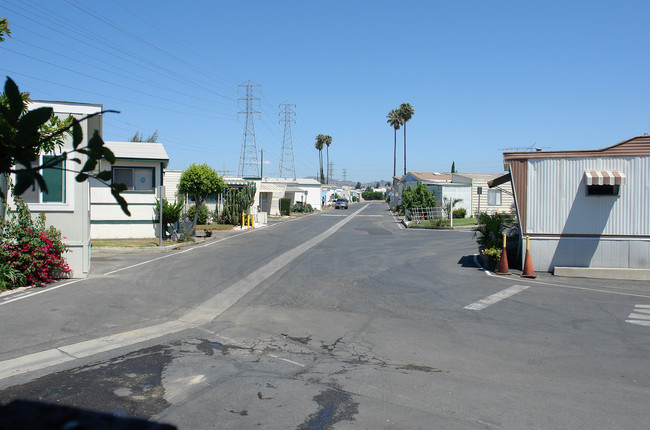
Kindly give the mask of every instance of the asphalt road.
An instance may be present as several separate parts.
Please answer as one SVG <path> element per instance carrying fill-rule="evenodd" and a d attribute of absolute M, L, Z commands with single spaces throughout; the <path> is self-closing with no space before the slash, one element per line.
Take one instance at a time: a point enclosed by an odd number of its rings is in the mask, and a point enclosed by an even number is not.
<path fill-rule="evenodd" d="M 444 429 L 647 429 L 650 392 L 650 368 L 649 283 L 564 279 L 541 273 L 536 280 L 490 276 L 474 266 L 475 243 L 470 231 L 402 230 L 383 204 L 354 204 L 348 209 L 307 216 L 242 234 L 232 233 L 187 249 L 166 254 L 102 255 L 94 259 L 91 279 L 31 291 L 23 295 L 3 297 L 0 303 L 0 402 L 20 397 L 174 424 L 182 429 L 220 428 L 319 429 L 377 428 Z"/>

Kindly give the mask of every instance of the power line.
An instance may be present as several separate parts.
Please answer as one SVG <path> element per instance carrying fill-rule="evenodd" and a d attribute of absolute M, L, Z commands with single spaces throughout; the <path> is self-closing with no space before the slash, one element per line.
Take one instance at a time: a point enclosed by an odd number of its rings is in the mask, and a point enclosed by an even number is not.
<path fill-rule="evenodd" d="M 120 0 L 113 0 L 113 2 L 117 4 L 128 13 L 146 24 L 151 28 L 178 45 L 184 49 L 184 50 L 193 54 L 197 57 L 208 61 L 212 65 L 237 80 L 237 77 L 233 75 L 226 70 L 203 55 L 198 53 L 189 46 L 178 41 L 177 39 L 170 36 L 169 32 L 162 31 L 156 26 L 144 18 L 145 12 L 135 13 L 126 6 L 122 4 Z M 236 82 L 227 79 L 216 75 L 210 75 L 217 79 L 224 81 L 232 86 L 236 85 Z M 133 7 L 133 4 L 128 5 Z"/>
<path fill-rule="evenodd" d="M 129 104 L 138 105 L 175 113 L 177 113 L 194 117 L 198 116 L 213 119 L 215 119 L 214 115 L 207 115 L 192 111 L 186 110 L 177 110 L 159 106 L 138 102 L 109 95 L 85 89 L 75 87 L 44 79 L 18 72 L 6 69 L 3 70 L 11 74 L 22 76 L 32 79 L 50 84 L 55 85 L 74 90 L 107 98 L 120 101 Z M 232 118 L 216 118 L 217 119 L 234 119 Z"/>
<path fill-rule="evenodd" d="M 6 0 L 15 7 L 25 10 L 29 15 L 25 15 L 5 6 L 8 10 L 53 32 L 71 39 L 77 44 L 83 44 L 141 68 L 145 69 L 185 85 L 190 85 L 228 100 L 235 101 L 215 91 L 207 85 L 191 80 L 187 76 L 159 65 L 141 56 L 132 53 L 102 36 L 96 35 L 92 30 L 82 27 L 76 22 L 74 27 L 67 25 L 69 18 L 39 4 L 34 3 L 34 7 L 28 10 L 21 6 Z M 38 8 L 47 11 L 46 15 L 39 13 Z M 51 35 L 46 36 L 38 35 L 52 41 Z M 50 17 L 55 16 L 61 18 L 55 21 Z M 47 25 L 46 21 L 51 23 L 55 26 Z M 12 24 L 20 29 L 20 25 Z M 38 20 L 31 18 L 36 15 Z M 132 60 L 126 57 L 132 58 L 138 61 Z M 105 50 L 102 46 L 109 48 Z M 116 51 L 122 54 L 118 55 Z"/>
<path fill-rule="evenodd" d="M 125 89 L 133 92 L 142 94 L 147 96 L 165 101 L 169 101 L 168 98 L 155 95 L 140 90 L 116 83 L 88 74 L 81 72 L 44 60 L 20 52 L 4 47 L 1 48 L 5 50 L 31 59 L 51 66 L 92 79 L 111 85 Z M 201 107 L 177 101 L 175 103 L 195 109 L 201 109 Z M 214 111 L 212 113 L 221 114 L 223 113 Z"/>

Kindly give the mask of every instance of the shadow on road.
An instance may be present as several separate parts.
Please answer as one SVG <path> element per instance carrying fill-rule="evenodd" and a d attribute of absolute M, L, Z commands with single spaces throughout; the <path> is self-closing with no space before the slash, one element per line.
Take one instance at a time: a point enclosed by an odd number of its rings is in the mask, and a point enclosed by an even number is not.
<path fill-rule="evenodd" d="M 461 266 L 462 267 L 466 267 L 477 268 L 474 261 L 474 257 L 473 255 L 469 255 L 467 256 L 463 256 L 458 262 Z"/>

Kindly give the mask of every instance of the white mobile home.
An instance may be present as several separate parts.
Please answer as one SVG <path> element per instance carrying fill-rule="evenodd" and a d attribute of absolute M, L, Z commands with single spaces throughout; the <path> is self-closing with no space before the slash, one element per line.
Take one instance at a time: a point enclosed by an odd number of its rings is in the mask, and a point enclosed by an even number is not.
<path fill-rule="evenodd" d="M 522 236 L 530 236 L 530 250 L 535 270 L 553 271 L 557 267 L 650 269 L 650 136 L 639 136 L 599 150 L 568 151 L 545 151 L 504 153 L 504 162 L 511 175 Z"/>
<path fill-rule="evenodd" d="M 260 212 L 265 212 L 269 215 L 280 215 L 280 209 L 279 202 L 280 198 L 290 198 L 292 205 L 299 202 L 305 204 L 309 204 L 316 210 L 321 210 L 321 185 L 316 179 L 302 178 L 293 179 L 289 178 L 262 178 L 257 184 L 257 193 L 256 200 Z"/>
<path fill-rule="evenodd" d="M 75 278 L 87 277 L 90 269 L 90 231 L 89 202 L 89 181 L 77 182 L 75 178 L 76 174 L 73 170 L 79 170 L 86 160 L 86 155 L 76 153 L 68 158 L 80 158 L 81 164 L 77 164 L 69 159 L 65 161 L 63 168 L 55 168 L 45 169 L 41 172 L 48 187 L 48 193 L 44 193 L 37 184 L 28 190 L 21 196 L 28 206 L 34 217 L 41 212 L 46 216 L 46 225 L 52 225 L 62 233 L 62 242 L 69 248 L 64 257 L 71 270 L 71 276 Z M 96 114 L 102 111 L 102 105 L 98 104 L 40 101 L 34 101 L 29 104 L 29 110 L 44 107 L 52 107 L 55 114 L 62 118 L 71 115 L 78 119 L 92 114 Z M 85 146 L 96 131 L 101 137 L 102 131 L 102 115 L 97 115 L 80 123 L 83 133 L 84 139 L 81 146 Z M 67 138 L 62 151 L 72 151 L 71 139 Z M 41 154 L 38 162 L 51 155 Z"/>
<path fill-rule="evenodd" d="M 158 143 L 136 142 L 106 142 L 106 146 L 113 152 L 117 161 L 112 165 L 105 161 L 99 162 L 99 169 L 112 171 L 112 182 L 125 184 L 128 189 L 121 194 L 127 202 L 131 216 L 124 214 L 110 192 L 110 187 L 96 180 L 90 180 L 91 190 L 91 238 L 98 239 L 156 238 L 159 230 L 156 201 L 159 196 L 157 191 L 163 180 L 163 166 L 170 160 L 162 144 Z"/>
<path fill-rule="evenodd" d="M 465 184 L 471 186 L 471 198 L 461 206 L 467 208 L 467 215 L 476 216 L 479 212 L 484 213 L 493 214 L 497 213 L 504 214 L 511 214 L 514 210 L 514 199 L 509 180 L 508 182 L 490 188 L 487 183 L 503 175 L 497 174 L 488 174 L 454 173 L 452 182 L 456 184 Z"/>
<path fill-rule="evenodd" d="M 454 211 L 462 208 L 466 210 L 466 214 L 468 217 L 471 213 L 471 192 L 472 188 L 470 184 L 464 184 L 444 183 L 446 184 L 434 185 L 428 185 L 428 189 L 434 194 L 437 203 L 442 205 L 447 201 L 459 200 L 453 207 Z"/>

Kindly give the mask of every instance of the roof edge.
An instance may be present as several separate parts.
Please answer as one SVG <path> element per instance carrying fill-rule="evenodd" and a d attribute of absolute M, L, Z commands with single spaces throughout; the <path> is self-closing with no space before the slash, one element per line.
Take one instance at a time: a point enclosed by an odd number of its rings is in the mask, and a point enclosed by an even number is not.
<path fill-rule="evenodd" d="M 545 151 L 515 152 L 503 152 L 504 161 L 515 160 L 554 158 L 585 158 L 591 156 L 603 157 L 604 156 L 618 157 L 633 156 L 650 156 L 650 135 L 640 135 L 619 142 L 613 145 L 604 148 L 588 150 Z M 634 141 L 642 139 L 648 142 L 640 142 L 642 147 L 638 149 L 632 149 L 624 150 L 618 148 L 627 145 Z"/>

